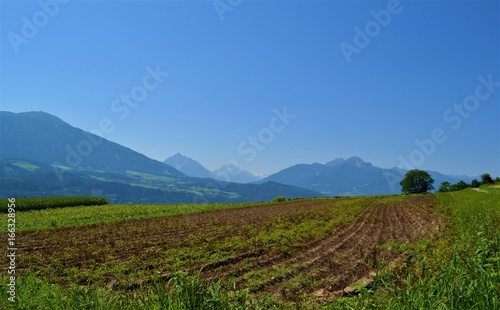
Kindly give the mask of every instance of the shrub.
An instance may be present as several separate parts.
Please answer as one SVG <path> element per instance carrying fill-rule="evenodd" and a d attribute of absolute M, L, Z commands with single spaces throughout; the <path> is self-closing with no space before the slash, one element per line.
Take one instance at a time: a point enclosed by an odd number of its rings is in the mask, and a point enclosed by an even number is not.
<path fill-rule="evenodd" d="M 481 184 L 477 179 L 474 179 L 471 183 L 471 187 L 475 188 L 479 188 Z"/>
<path fill-rule="evenodd" d="M 450 191 L 460 191 L 469 187 L 469 185 L 465 182 L 462 180 L 457 183 L 450 186 Z"/>
<path fill-rule="evenodd" d="M 440 192 L 446 192 L 450 191 L 450 186 L 451 184 L 447 181 L 443 181 L 445 182 L 442 182 L 438 190 Z"/>
<path fill-rule="evenodd" d="M 284 196 L 277 196 L 279 197 L 275 197 L 271 202 L 273 203 L 277 203 L 284 202 L 286 201 L 286 197 Z"/>

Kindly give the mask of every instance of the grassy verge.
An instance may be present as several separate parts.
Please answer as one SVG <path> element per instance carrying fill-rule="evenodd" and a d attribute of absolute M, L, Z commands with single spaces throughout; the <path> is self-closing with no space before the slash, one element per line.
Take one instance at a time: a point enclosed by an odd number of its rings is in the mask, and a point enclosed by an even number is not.
<path fill-rule="evenodd" d="M 103 288 L 73 285 L 69 287 L 64 287 L 50 283 L 32 275 L 20 276 L 17 285 L 15 302 L 7 301 L 7 294 L 2 291 L 2 303 L 0 303 L 0 309 L 55 310 L 88 309 L 118 310 L 155 309 L 245 309 L 251 304 L 246 291 L 237 291 L 224 289 L 225 285 L 221 282 L 210 283 L 197 277 L 179 273 L 168 279 L 155 281 L 150 285 L 131 292 L 112 292 Z M 254 307 L 259 308 L 258 301 Z M 2 283 L 6 283 L 6 279 L 2 279 Z"/>

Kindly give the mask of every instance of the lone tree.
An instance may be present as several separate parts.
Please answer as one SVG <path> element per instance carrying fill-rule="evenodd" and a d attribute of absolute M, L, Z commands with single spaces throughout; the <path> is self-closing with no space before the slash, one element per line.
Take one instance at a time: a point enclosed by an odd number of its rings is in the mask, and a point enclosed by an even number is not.
<path fill-rule="evenodd" d="M 404 178 L 400 183 L 402 187 L 402 192 L 406 194 L 412 194 L 425 193 L 429 191 L 434 189 L 433 185 L 434 181 L 430 175 L 430 174 L 425 171 L 415 169 L 407 172 Z"/>

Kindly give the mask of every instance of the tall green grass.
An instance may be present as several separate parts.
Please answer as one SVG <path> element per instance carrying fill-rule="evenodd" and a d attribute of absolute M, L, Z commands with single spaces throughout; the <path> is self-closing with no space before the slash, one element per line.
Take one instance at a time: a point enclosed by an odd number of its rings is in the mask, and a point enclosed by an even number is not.
<path fill-rule="evenodd" d="M 251 306 L 247 292 L 241 291 L 227 290 L 222 282 L 208 282 L 196 276 L 188 275 L 184 273 L 179 273 L 168 279 L 155 281 L 150 285 L 138 289 L 131 292 L 114 292 L 107 289 L 88 286 L 81 287 L 76 285 L 66 288 L 48 282 L 36 277 L 32 274 L 19 277 L 16 289 L 16 303 L 8 302 L 6 293 L 1 293 L 0 308 L 5 305 L 5 309 L 34 310 L 67 310 L 80 309 L 111 310 L 164 309 L 168 310 L 197 309 L 246 309 Z M 254 306 L 259 309 L 258 302 Z"/>
<path fill-rule="evenodd" d="M 436 196 L 452 208 L 454 219 L 451 229 L 443 242 L 436 247 L 430 254 L 423 257 L 421 262 L 417 265 L 420 270 L 420 277 L 408 275 L 407 282 L 407 288 L 396 292 L 396 296 L 391 301 L 389 305 L 394 309 L 500 309 L 500 191 L 489 187 L 487 194 L 467 189 L 461 192 L 441 193 Z"/>

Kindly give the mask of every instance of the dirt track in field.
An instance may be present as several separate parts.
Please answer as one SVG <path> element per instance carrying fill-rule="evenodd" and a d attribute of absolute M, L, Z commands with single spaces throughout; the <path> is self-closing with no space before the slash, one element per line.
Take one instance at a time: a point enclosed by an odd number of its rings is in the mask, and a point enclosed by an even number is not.
<path fill-rule="evenodd" d="M 202 270 L 202 276 L 208 279 L 216 279 L 230 277 L 236 281 L 238 287 L 245 288 L 248 284 L 244 275 L 250 271 L 283 269 L 287 271 L 264 281 L 250 289 L 252 293 L 271 292 L 285 299 L 293 299 L 298 291 L 306 291 L 322 300 L 341 295 L 345 288 L 362 278 L 369 278 L 381 260 L 388 262 L 398 259 L 402 255 L 390 249 L 381 250 L 376 246 L 392 241 L 398 243 L 415 242 L 423 238 L 430 238 L 441 229 L 442 223 L 434 212 L 435 198 L 431 195 L 412 197 L 392 204 L 380 203 L 375 199 L 365 207 L 356 221 L 286 253 L 275 253 L 266 249 L 236 253 L 232 257 L 201 265 L 193 264 L 193 270 Z M 133 255 L 148 262 L 144 269 L 155 269 L 157 264 L 151 254 L 156 250 L 189 248 L 189 237 L 201 235 L 214 238 L 220 242 L 224 241 L 250 226 L 258 229 L 264 223 L 284 215 L 307 211 L 325 211 L 335 205 L 335 199 L 294 201 L 280 204 L 268 204 L 260 206 L 158 218 L 125 221 L 105 224 L 20 233 L 18 239 L 20 257 L 24 253 L 39 254 L 29 261 L 20 259 L 19 269 L 28 268 L 48 267 L 56 261 L 64 268 L 91 268 L 97 264 L 125 262 Z M 316 281 L 317 285 L 306 288 L 298 278 Z"/>

